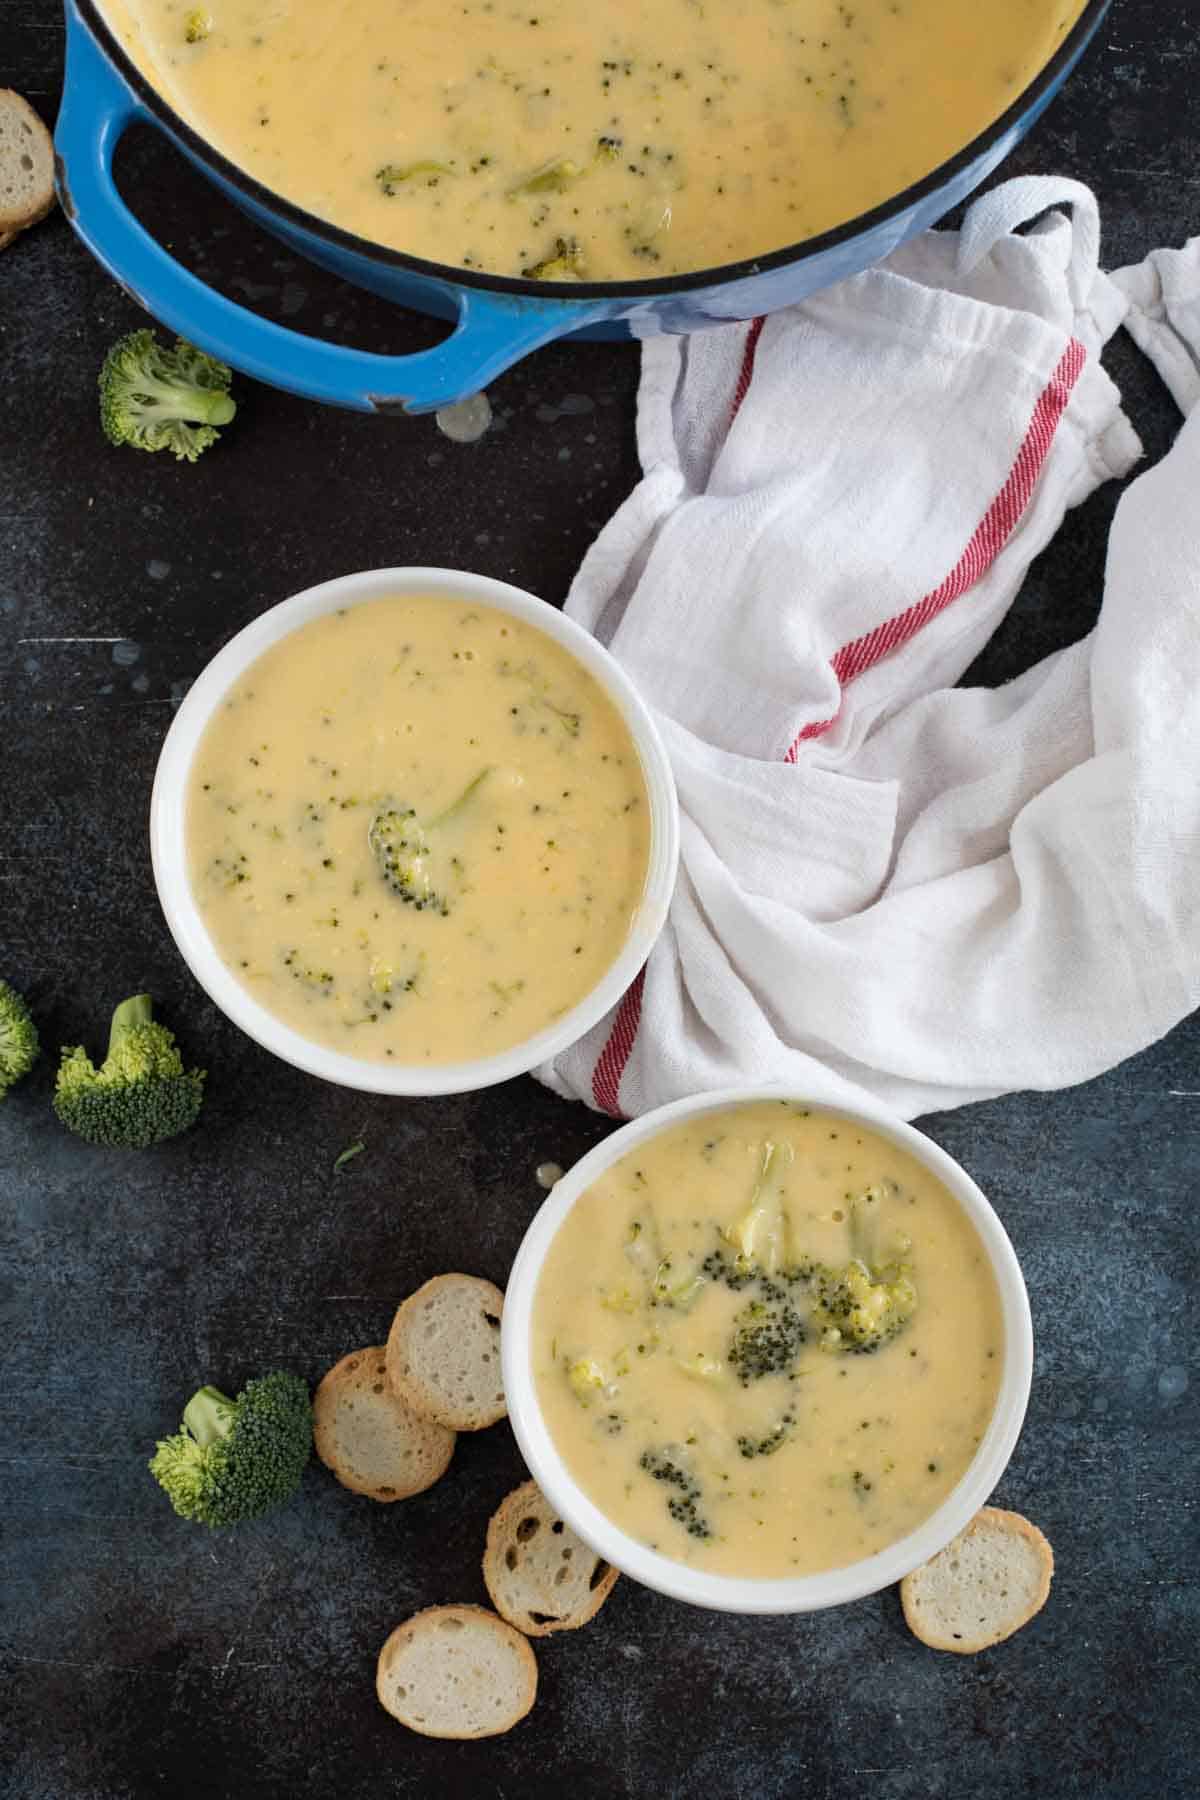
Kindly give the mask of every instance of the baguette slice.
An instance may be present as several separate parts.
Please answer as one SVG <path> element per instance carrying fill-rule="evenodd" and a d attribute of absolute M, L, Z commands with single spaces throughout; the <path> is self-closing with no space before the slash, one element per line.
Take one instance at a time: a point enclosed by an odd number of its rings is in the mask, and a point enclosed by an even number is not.
<path fill-rule="evenodd" d="M 50 134 L 38 115 L 24 98 L 10 89 L 0 87 L 0 249 L 20 232 L 44 217 L 54 205 L 54 151 Z"/>
<path fill-rule="evenodd" d="M 506 1415 L 500 1360 L 500 1322 L 504 1295 L 491 1282 L 457 1273 L 435 1277 L 402 1303 L 395 1316 L 386 1348 L 387 1377 L 393 1389 L 414 1410 L 454 1431 L 477 1430 L 493 1424 Z"/>
<path fill-rule="evenodd" d="M 493 1604 L 500 1616 L 529 1636 L 542 1636 L 583 1626 L 593 1617 L 613 1589 L 618 1573 L 583 1542 L 558 1515 L 532 1479 L 509 1494 L 489 1522 L 483 1566 L 484 1581 Z"/>
<path fill-rule="evenodd" d="M 376 1689 L 382 1706 L 407 1728 L 429 1737 L 464 1740 L 506 1733 L 528 1713 L 536 1696 L 538 1671 L 535 1657 L 527 1639 L 487 1609 L 472 1604 L 433 1607 L 415 1615 L 391 1633 L 379 1653 Z"/>
<path fill-rule="evenodd" d="M 901 1598 L 906 1622 L 917 1637 L 933 1648 L 961 1654 L 972 1654 L 1004 1641 L 1036 1615 L 1048 1597 L 1054 1566 L 1052 1547 L 1039 1529 L 1019 1514 L 986 1506 L 947 1547 L 901 1582 Z"/>
<path fill-rule="evenodd" d="M 313 1399 L 314 1439 L 318 1456 L 346 1488 L 387 1504 L 422 1492 L 439 1479 L 453 1457 L 455 1433 L 415 1412 L 387 1385 L 384 1347 L 378 1346 L 348 1354 L 324 1376 Z"/>

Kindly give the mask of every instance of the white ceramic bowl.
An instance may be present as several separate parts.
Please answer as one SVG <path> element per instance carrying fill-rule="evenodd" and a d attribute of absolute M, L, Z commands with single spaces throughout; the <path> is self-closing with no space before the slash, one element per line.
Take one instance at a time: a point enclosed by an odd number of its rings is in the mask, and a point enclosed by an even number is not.
<path fill-rule="evenodd" d="M 679 832 L 676 793 L 667 755 L 648 711 L 615 661 L 588 633 L 547 603 L 511 585 L 470 573 L 420 567 L 376 570 L 343 576 L 301 592 L 268 610 L 235 636 L 204 669 L 179 708 L 160 753 L 151 801 L 150 828 L 153 867 L 159 898 L 175 942 L 198 981 L 224 1013 L 265 1048 L 307 1072 L 353 1089 L 402 1095 L 431 1095 L 475 1090 L 527 1072 L 577 1040 L 617 1002 L 645 961 L 665 919 L 677 869 Z M 186 799 L 191 764 L 204 731 L 227 692 L 264 651 L 307 621 L 339 608 L 403 593 L 442 594 L 490 606 L 536 628 L 566 648 L 592 674 L 616 706 L 630 732 L 639 757 L 650 808 L 650 855 L 644 889 L 628 938 L 603 978 L 572 1010 L 545 1030 L 503 1052 L 466 1062 L 431 1066 L 364 1061 L 313 1043 L 261 1006 L 222 961 L 197 906 L 188 877 Z"/>
<path fill-rule="evenodd" d="M 803 1612 L 844 1604 L 891 1585 L 942 1549 L 988 1499 L 1009 1461 L 1025 1415 L 1032 1375 L 1032 1329 L 1027 1293 L 1014 1250 L 992 1207 L 964 1170 L 931 1140 L 877 1108 L 822 1106 L 786 1088 L 734 1089 L 693 1097 L 664 1107 L 620 1129 L 584 1157 L 556 1185 L 535 1216 L 518 1252 L 507 1285 L 502 1327 L 502 1367 L 510 1420 L 529 1471 L 563 1517 L 598 1554 L 633 1578 L 672 1597 L 712 1609 L 748 1614 Z M 784 1099 L 863 1123 L 911 1153 L 945 1185 L 971 1221 L 987 1252 L 1000 1295 L 1004 1333 L 1003 1367 L 996 1409 L 979 1448 L 959 1484 L 920 1527 L 881 1552 L 841 1568 L 794 1578 L 737 1578 L 696 1569 L 650 1549 L 613 1524 L 578 1485 L 555 1446 L 541 1412 L 531 1366 L 532 1308 L 540 1273 L 551 1242 L 579 1196 L 621 1156 L 685 1118 L 755 1101 Z"/>

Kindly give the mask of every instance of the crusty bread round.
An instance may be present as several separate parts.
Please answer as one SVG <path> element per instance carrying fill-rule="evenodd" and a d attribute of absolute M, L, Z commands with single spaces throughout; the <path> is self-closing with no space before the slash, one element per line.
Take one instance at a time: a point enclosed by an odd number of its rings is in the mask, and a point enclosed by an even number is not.
<path fill-rule="evenodd" d="M 19 232 L 43 218 L 54 204 L 54 154 L 51 136 L 39 116 L 24 98 L 10 89 L 0 87 L 0 248 Z"/>
<path fill-rule="evenodd" d="M 528 1636 L 542 1636 L 583 1626 L 593 1617 L 610 1593 L 618 1574 L 567 1526 L 532 1479 L 509 1494 L 490 1520 L 483 1563 L 484 1580 L 491 1600 L 501 1616 Z"/>
<path fill-rule="evenodd" d="M 500 1360 L 500 1321 L 503 1304 L 502 1292 L 486 1280 L 455 1273 L 433 1278 L 401 1304 L 392 1325 L 386 1351 L 387 1375 L 392 1388 L 416 1411 L 454 1430 L 477 1430 L 493 1424 L 506 1415 Z"/>
<path fill-rule="evenodd" d="M 986 1506 L 947 1547 L 901 1582 L 901 1598 L 906 1621 L 916 1636 L 931 1647 L 961 1654 L 973 1654 L 1007 1639 L 1037 1614 L 1048 1597 L 1054 1566 L 1052 1547 L 1039 1529 L 1017 1513 Z"/>
<path fill-rule="evenodd" d="M 314 1440 L 317 1454 L 345 1487 L 383 1503 L 392 1502 L 422 1492 L 439 1479 L 452 1459 L 456 1433 L 417 1413 L 387 1384 L 384 1346 L 351 1352 L 327 1372 L 313 1398 Z"/>
<path fill-rule="evenodd" d="M 526 1638 L 487 1609 L 470 1604 L 433 1607 L 417 1614 L 393 1631 L 381 1649 L 377 1667 L 377 1695 L 386 1710 L 411 1730 L 432 1738 L 475 1739 L 506 1733 L 528 1713 L 537 1694 L 537 1662 Z"/>

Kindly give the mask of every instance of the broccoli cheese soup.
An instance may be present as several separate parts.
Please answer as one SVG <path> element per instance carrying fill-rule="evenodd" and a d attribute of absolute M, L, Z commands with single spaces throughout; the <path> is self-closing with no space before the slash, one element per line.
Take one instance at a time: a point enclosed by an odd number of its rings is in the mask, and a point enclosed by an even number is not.
<path fill-rule="evenodd" d="M 438 262 L 544 279 L 615 281 L 711 268 L 790 245 L 854 217 L 928 174 L 1001 115 L 1045 64 L 1083 10 L 1084 0 L 668 0 L 584 4 L 577 0 L 412 0 L 343 0 L 334 8 L 296 0 L 104 0 L 105 15 L 146 76 L 200 135 L 268 187 L 349 231 Z"/>
<path fill-rule="evenodd" d="M 579 1488 L 625 1533 L 667 1556 L 717 1574 L 770 1578 L 813 1574 L 854 1563 L 900 1540 L 938 1508 L 968 1469 L 991 1419 L 1000 1388 L 1005 1344 L 1000 1299 L 987 1253 L 955 1197 L 914 1156 L 858 1122 L 788 1103 L 764 1101 L 683 1119 L 628 1153 L 580 1195 L 550 1244 L 534 1295 L 530 1362 L 545 1425 Z"/>
<path fill-rule="evenodd" d="M 526 1040 L 580 1002 L 608 970 L 626 941 L 646 880 L 650 833 L 649 808 L 638 751 L 618 710 L 591 674 L 558 642 L 512 616 L 475 601 L 409 594 L 361 603 L 303 624 L 260 657 L 229 692 L 206 728 L 190 770 L 186 819 L 191 889 L 212 940 L 229 969 L 263 1006 L 311 1041 L 368 1060 L 434 1065 L 487 1057 Z"/>

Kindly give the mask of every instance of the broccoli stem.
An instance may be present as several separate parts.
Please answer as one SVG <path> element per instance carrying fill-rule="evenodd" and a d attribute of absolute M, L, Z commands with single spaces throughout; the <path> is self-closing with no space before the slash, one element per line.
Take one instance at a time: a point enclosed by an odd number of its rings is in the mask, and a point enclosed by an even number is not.
<path fill-rule="evenodd" d="M 425 829 L 430 830 L 436 829 L 454 817 L 470 800 L 486 778 L 493 771 L 490 765 L 480 771 L 452 803 L 432 819 L 425 822 Z"/>
<path fill-rule="evenodd" d="M 235 1402 L 213 1386 L 206 1386 L 198 1390 L 183 1411 L 183 1423 L 201 1448 L 205 1448 L 218 1440 L 229 1436 L 236 1410 Z"/>
<path fill-rule="evenodd" d="M 229 423 L 235 415 L 236 405 L 227 393 L 178 381 L 161 381 L 152 374 L 142 370 L 133 384 L 138 398 L 152 403 L 138 406 L 139 416 L 144 419 L 160 416 L 168 420 L 180 420 L 193 424 L 221 426 Z"/>
<path fill-rule="evenodd" d="M 150 995 L 142 993 L 125 1000 L 115 1010 L 111 1022 L 108 1055 L 112 1056 L 123 1038 L 136 1029 L 152 1023 L 152 1000 Z"/>

